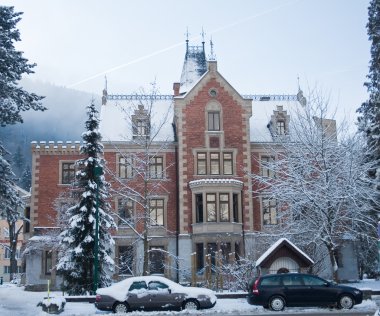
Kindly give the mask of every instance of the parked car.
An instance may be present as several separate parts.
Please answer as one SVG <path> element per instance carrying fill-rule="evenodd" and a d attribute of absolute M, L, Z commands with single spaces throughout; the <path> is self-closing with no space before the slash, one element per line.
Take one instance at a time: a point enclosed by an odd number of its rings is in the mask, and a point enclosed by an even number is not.
<path fill-rule="evenodd" d="M 139 277 L 132 277 L 105 288 L 98 289 L 96 297 L 95 305 L 99 310 L 108 311 L 112 311 L 115 313 L 125 313 L 134 310 L 157 310 L 186 309 L 190 310 L 212 308 L 216 303 L 217 298 L 214 292 L 208 289 L 192 287 L 185 287 L 166 278 L 158 276 L 143 276 Z"/>
<path fill-rule="evenodd" d="M 360 304 L 363 298 L 363 294 L 361 290 L 353 287 L 338 285 L 313 275 L 296 273 L 286 273 L 284 274 L 269 274 L 258 278 L 249 282 L 247 299 L 249 304 L 254 305 L 260 305 L 266 308 L 269 308 L 275 311 L 281 311 L 287 306 L 291 307 L 312 306 L 335 306 L 342 309 L 350 309 L 356 304 Z"/>

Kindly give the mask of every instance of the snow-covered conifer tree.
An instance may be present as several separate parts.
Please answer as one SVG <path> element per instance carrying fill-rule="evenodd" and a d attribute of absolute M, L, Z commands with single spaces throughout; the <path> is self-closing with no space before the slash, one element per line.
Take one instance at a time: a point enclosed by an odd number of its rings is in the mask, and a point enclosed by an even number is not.
<path fill-rule="evenodd" d="M 86 130 L 82 135 L 84 143 L 81 147 L 81 153 L 86 157 L 75 162 L 77 170 L 75 188 L 81 195 L 80 202 L 67 210 L 69 219 L 67 228 L 61 233 L 62 241 L 62 247 L 57 270 L 63 277 L 68 293 L 72 295 L 92 292 L 94 288 L 110 285 L 110 276 L 106 273 L 113 270 L 114 263 L 111 254 L 114 243 L 109 230 L 117 227 L 109 213 L 111 207 L 107 201 L 109 185 L 105 180 L 104 176 L 96 174 L 95 168 L 104 167 L 103 146 L 100 142 L 101 136 L 98 130 L 99 126 L 98 113 L 93 101 L 88 107 L 88 119 L 86 123 Z M 98 286 L 94 285 L 94 270 L 96 223 L 97 206 L 98 208 L 99 227 L 98 260 L 99 264 L 98 273 Z"/>
<path fill-rule="evenodd" d="M 0 67 L 0 126 L 4 126 L 8 124 L 14 124 L 18 122 L 23 122 L 20 112 L 30 110 L 47 110 L 40 103 L 41 97 L 33 93 L 29 93 L 18 86 L 18 82 L 21 78 L 23 74 L 28 74 L 33 73 L 34 64 L 28 64 L 28 60 L 23 56 L 21 51 L 17 51 L 14 46 L 14 42 L 20 41 L 20 31 L 16 28 L 16 24 L 21 20 L 20 13 L 14 12 L 14 7 L 0 6 L 0 44 L 1 42 L 0 58 L 1 62 Z"/>
<path fill-rule="evenodd" d="M 358 111 L 360 113 L 359 122 L 359 128 L 367 137 L 369 146 L 374 149 L 374 151 L 372 159 L 380 160 L 380 65 L 379 61 L 380 55 L 380 0 L 371 0 L 368 10 L 369 19 L 367 25 L 367 30 L 369 38 L 372 42 L 371 49 L 371 58 L 368 77 L 369 81 L 365 83 L 369 93 L 369 99 L 361 105 Z"/>
<path fill-rule="evenodd" d="M 23 172 L 20 180 L 20 184 L 22 188 L 28 191 L 30 190 L 31 186 L 31 172 L 29 164 L 28 166 L 27 164 Z"/>
<path fill-rule="evenodd" d="M 367 88 L 369 95 L 369 97 L 367 101 L 363 103 L 357 111 L 359 112 L 358 125 L 359 130 L 366 137 L 368 149 L 367 152 L 367 159 L 373 162 L 373 166 L 368 172 L 370 177 L 374 179 L 375 183 L 374 184 L 380 192 L 380 65 L 379 61 L 380 57 L 380 0 L 372 0 L 368 8 L 368 15 L 367 32 L 369 36 L 369 40 L 372 41 L 371 48 L 371 58 L 369 66 L 369 73 L 367 77 L 370 80 L 364 84 Z M 364 246 L 361 253 L 365 253 L 372 248 L 372 253 L 375 254 L 377 251 L 376 247 L 369 247 Z M 374 204 L 373 207 L 373 217 L 378 218 L 379 207 Z M 367 266 L 367 260 L 363 259 L 363 263 Z M 380 198 L 379 196 L 377 203 L 380 204 Z M 377 257 L 376 255 L 372 255 L 372 258 Z"/>
<path fill-rule="evenodd" d="M 42 97 L 24 90 L 17 84 L 21 79 L 23 74 L 28 74 L 33 73 L 34 64 L 29 64 L 21 51 L 17 51 L 14 46 L 15 42 L 20 41 L 20 33 L 16 26 L 21 19 L 21 13 L 15 13 L 13 7 L 0 6 L 0 87 L 0 126 L 3 127 L 10 124 L 23 123 L 21 112 L 31 110 L 45 110 L 46 108 L 41 105 L 40 101 Z M 23 204 L 17 194 L 17 190 L 15 186 L 15 176 L 11 169 L 9 162 L 5 159 L 6 151 L 0 141 L 0 208 L 1 216 L 7 219 L 9 226 L 9 235 L 10 243 L 9 247 L 11 254 L 11 275 L 16 272 L 17 266 L 17 261 L 15 260 L 18 235 L 23 226 L 16 229 L 16 221 L 22 218 L 19 207 Z"/>

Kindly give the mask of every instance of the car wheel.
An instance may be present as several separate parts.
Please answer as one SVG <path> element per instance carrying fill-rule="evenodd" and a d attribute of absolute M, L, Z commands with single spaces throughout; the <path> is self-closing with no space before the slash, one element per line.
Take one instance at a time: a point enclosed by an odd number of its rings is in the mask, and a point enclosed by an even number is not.
<path fill-rule="evenodd" d="M 128 306 L 124 303 L 118 302 L 114 304 L 113 308 L 113 312 L 116 313 L 127 313 L 128 311 Z"/>
<path fill-rule="evenodd" d="M 340 297 L 338 303 L 338 308 L 345 309 L 351 309 L 354 305 L 354 301 L 352 297 L 350 295 L 346 294 L 341 296 Z"/>
<path fill-rule="evenodd" d="M 183 305 L 183 309 L 190 310 L 198 310 L 199 308 L 199 303 L 195 300 L 187 300 Z"/>
<path fill-rule="evenodd" d="M 285 300 L 280 296 L 273 296 L 269 301 L 269 306 L 271 310 L 276 311 L 280 311 L 284 310 L 285 306 Z"/>

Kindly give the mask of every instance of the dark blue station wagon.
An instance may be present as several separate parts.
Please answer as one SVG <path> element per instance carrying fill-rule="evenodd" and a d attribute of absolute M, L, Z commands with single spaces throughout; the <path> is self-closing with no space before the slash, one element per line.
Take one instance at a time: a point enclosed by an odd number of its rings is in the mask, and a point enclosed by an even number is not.
<path fill-rule="evenodd" d="M 363 294 L 361 290 L 352 287 L 339 285 L 325 280 L 319 277 L 313 275 L 296 273 L 287 273 L 283 274 L 276 274 L 266 275 L 250 281 L 248 291 L 248 295 L 247 299 L 249 304 L 254 305 L 260 305 L 265 308 L 269 308 L 275 311 L 282 311 L 286 306 L 290 307 L 315 306 L 335 306 L 342 309 L 350 309 L 356 304 L 360 304 L 363 298 Z"/>

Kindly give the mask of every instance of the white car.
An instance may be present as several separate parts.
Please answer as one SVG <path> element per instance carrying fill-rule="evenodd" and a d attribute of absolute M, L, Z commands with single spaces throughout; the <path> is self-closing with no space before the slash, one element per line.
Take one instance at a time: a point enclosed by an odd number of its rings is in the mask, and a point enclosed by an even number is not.
<path fill-rule="evenodd" d="M 97 290 L 95 305 L 99 310 L 108 311 L 112 311 L 115 313 L 124 313 L 135 310 L 156 310 L 187 309 L 201 309 L 212 308 L 216 303 L 217 299 L 215 293 L 211 290 L 203 288 L 191 287 L 185 287 L 166 278 L 158 276 L 143 276 L 139 277 L 132 277 L 114 284 L 106 288 L 102 288 Z"/>

